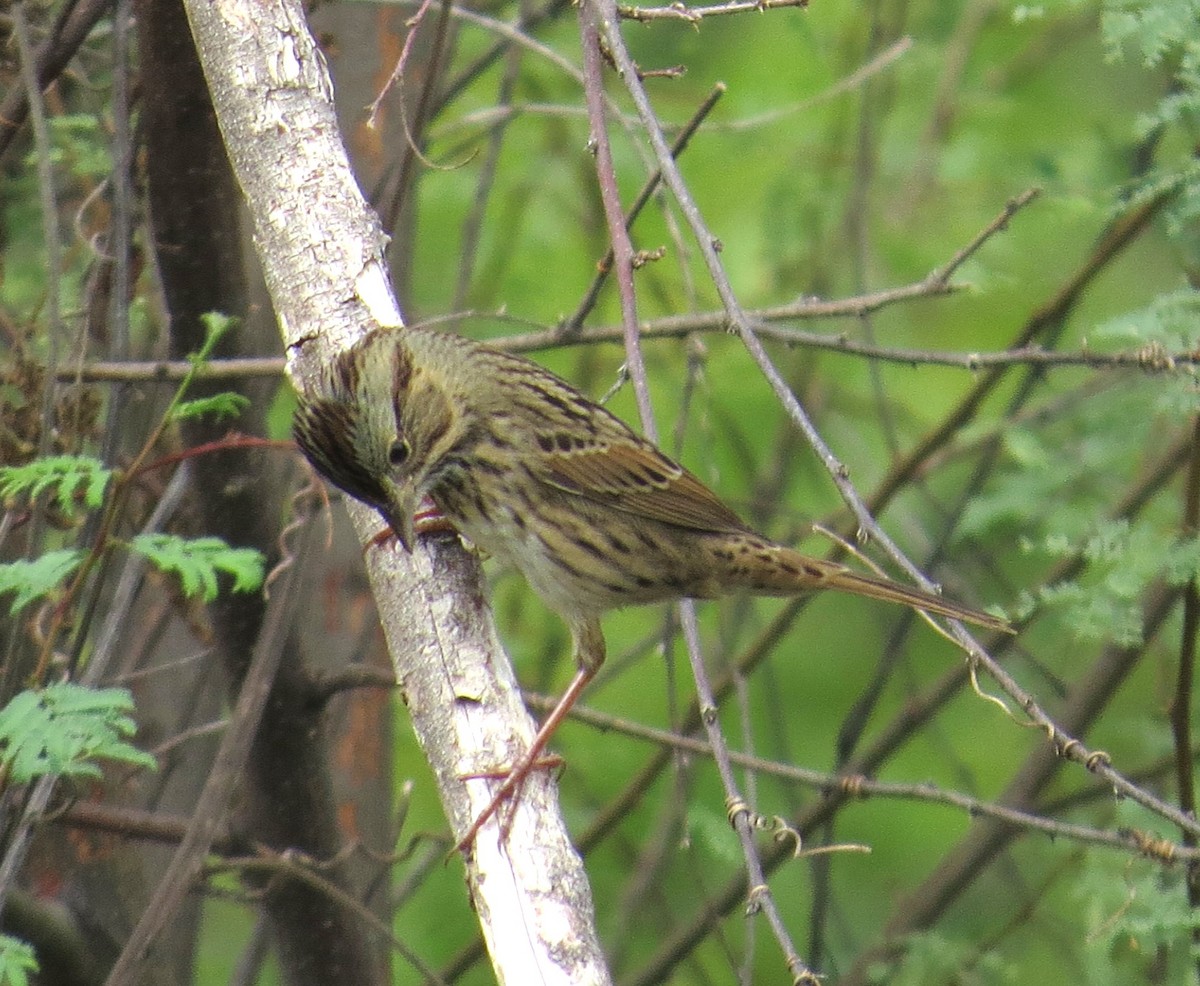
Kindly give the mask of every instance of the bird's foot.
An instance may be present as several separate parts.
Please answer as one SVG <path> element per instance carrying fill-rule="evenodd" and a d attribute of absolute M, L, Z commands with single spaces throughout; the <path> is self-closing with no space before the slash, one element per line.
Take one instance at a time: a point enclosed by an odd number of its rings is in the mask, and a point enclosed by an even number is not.
<path fill-rule="evenodd" d="M 466 851 L 471 848 L 480 829 L 501 810 L 506 801 L 510 802 L 509 809 L 499 816 L 499 835 L 502 842 L 507 839 L 521 791 L 530 774 L 537 770 L 562 768 L 566 763 L 559 755 L 543 755 L 540 751 L 532 748 L 510 768 L 492 771 L 484 771 L 462 775 L 463 780 L 478 779 L 495 779 L 503 781 L 493 794 L 491 801 L 476 818 L 455 847 L 456 851 Z"/>
<path fill-rule="evenodd" d="M 539 755 L 526 772 L 528 774 L 535 770 L 543 770 L 558 769 L 565 766 L 565 759 L 559 754 L 543 754 Z M 515 771 L 516 767 L 510 768 L 500 768 L 489 771 L 481 771 L 458 775 L 463 780 L 485 779 L 498 780 L 507 780 Z"/>
<path fill-rule="evenodd" d="M 418 536 L 424 536 L 433 533 L 459 534 L 452 522 L 442 514 L 429 498 L 425 498 L 414 516 L 414 533 Z M 364 548 L 364 554 L 371 549 L 379 547 L 396 537 L 390 524 L 373 536 Z"/>
<path fill-rule="evenodd" d="M 456 850 L 465 851 L 471 848 L 480 829 L 497 811 L 506 800 L 512 799 L 514 806 L 522 787 L 529 774 L 543 764 L 545 750 L 554 733 L 565 718 L 590 680 L 594 677 L 596 664 L 581 666 L 569 686 L 540 727 L 527 750 L 509 771 L 488 805 L 472 824 L 456 845 Z M 500 831 L 501 841 L 506 839 L 512 821 L 511 817 L 501 820 Z"/>

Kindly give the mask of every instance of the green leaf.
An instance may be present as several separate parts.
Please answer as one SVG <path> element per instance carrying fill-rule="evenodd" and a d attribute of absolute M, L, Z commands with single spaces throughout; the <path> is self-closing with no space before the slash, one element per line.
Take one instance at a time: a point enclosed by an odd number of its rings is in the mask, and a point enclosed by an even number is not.
<path fill-rule="evenodd" d="M 78 549 L 62 549 L 48 552 L 35 560 L 20 560 L 0 565 L 0 595 L 15 592 L 16 596 L 10 608 L 10 614 L 14 615 L 31 602 L 48 595 L 78 568 L 86 553 Z"/>
<path fill-rule="evenodd" d="M 212 601 L 218 593 L 217 572 L 225 572 L 234 578 L 233 591 L 245 592 L 257 590 L 261 585 L 264 575 L 264 558 L 260 552 L 247 548 L 232 548 L 221 539 L 213 537 L 186 539 L 170 534 L 157 533 L 137 536 L 132 543 L 132 548 L 147 558 L 161 570 L 178 574 L 184 593 L 189 596 L 201 595 L 205 601 Z"/>
<path fill-rule="evenodd" d="M 1102 32 L 1104 40 L 1112 55 L 1119 56 L 1124 45 L 1131 44 L 1139 49 L 1143 64 L 1148 68 L 1159 65 L 1168 54 L 1193 37 L 1196 26 L 1196 9 L 1192 0 L 1108 0 L 1102 19 Z"/>
<path fill-rule="evenodd" d="M 1182 585 L 1200 576 L 1200 539 L 1193 538 L 1171 545 L 1163 561 L 1163 573 L 1167 582 L 1172 585 Z"/>
<path fill-rule="evenodd" d="M 1122 345 L 1138 345 L 1150 342 L 1159 342 L 1168 347 L 1186 348 L 1194 344 L 1198 329 L 1197 318 L 1200 314 L 1200 291 L 1188 288 L 1159 295 L 1146 306 L 1123 314 L 1098 325 L 1092 334 L 1095 339 L 1113 340 Z"/>
<path fill-rule="evenodd" d="M 19 692 L 0 713 L 0 756 L 11 778 L 18 783 L 27 783 L 42 776 L 95 778 L 101 775 L 95 759 L 110 759 L 150 768 L 156 767 L 155 759 L 124 740 L 136 732 L 136 724 L 126 713 L 133 709 L 132 697 L 126 689 L 93 689 L 67 682 L 48 686 L 44 690 Z"/>
<path fill-rule="evenodd" d="M 1036 547 L 1051 557 L 1070 558 L 1080 556 L 1087 561 L 1087 568 L 1075 579 L 1040 588 L 1038 598 L 1047 608 L 1055 609 L 1079 640 L 1112 641 L 1126 647 L 1138 643 L 1142 635 L 1142 613 L 1140 600 L 1152 583 L 1162 580 L 1178 586 L 1193 578 L 1200 567 L 1200 545 L 1195 538 L 1177 539 L 1147 520 L 1099 520 L 1073 537 L 1062 531 L 1048 532 Z"/>
<path fill-rule="evenodd" d="M 902 953 L 895 963 L 881 962 L 872 965 L 868 973 L 871 983 L 885 983 L 889 986 L 923 986 L 930 983 L 999 983 L 1010 979 L 1005 961 L 995 952 L 980 952 L 978 944 L 968 939 L 950 937 L 939 931 L 925 931 L 906 936 Z"/>
<path fill-rule="evenodd" d="M 239 320 L 234 317 L 216 311 L 206 313 L 200 317 L 206 331 L 206 337 L 198 353 L 189 354 L 187 358 L 192 362 L 194 367 L 198 367 L 209 360 L 221 338 L 239 324 Z"/>
<path fill-rule="evenodd" d="M 1126 862 L 1107 854 L 1089 853 L 1071 888 L 1088 931 L 1082 938 L 1083 981 L 1092 986 L 1107 986 L 1147 980 L 1145 963 L 1150 955 L 1161 970 L 1158 981 L 1165 983 L 1188 983 L 1194 975 L 1195 949 L 1191 942 L 1195 918 L 1189 906 L 1182 872 L 1152 868 L 1131 868 Z M 1145 819 L 1138 818 L 1140 828 Z"/>
<path fill-rule="evenodd" d="M 0 467 L 0 498 L 6 500 L 24 495 L 33 500 L 49 489 L 53 491 L 59 507 L 67 514 L 75 514 L 79 495 L 87 508 L 94 509 L 102 503 L 111 472 L 97 459 L 80 456 L 48 456 L 21 466 Z"/>
<path fill-rule="evenodd" d="M 9 935 L 0 934 L 0 986 L 28 986 L 30 972 L 37 972 L 39 968 L 33 948 L 29 943 Z"/>
<path fill-rule="evenodd" d="M 250 403 L 249 399 L 239 393 L 223 392 L 208 397 L 180 402 L 172 411 L 172 418 L 176 420 L 196 418 L 206 414 L 214 414 L 218 420 L 228 418 L 236 418 Z"/>
<path fill-rule="evenodd" d="M 1112 642 L 1123 647 L 1133 646 L 1141 642 L 1143 633 L 1142 612 L 1138 604 L 1111 590 L 1107 583 L 1086 586 L 1074 581 L 1067 581 L 1041 588 L 1039 598 L 1046 607 L 1057 610 L 1076 638 L 1082 641 Z"/>
<path fill-rule="evenodd" d="M 209 361 L 222 337 L 239 323 L 237 319 L 218 312 L 210 312 L 200 316 L 207 333 L 199 351 L 186 355 L 191 367 L 176 392 L 166 412 L 166 420 L 173 420 L 192 417 L 215 410 L 222 414 L 237 413 L 241 409 L 237 402 L 241 399 L 229 394 L 222 394 L 209 398 L 185 401 L 184 396 L 191 388 L 205 364 Z"/>

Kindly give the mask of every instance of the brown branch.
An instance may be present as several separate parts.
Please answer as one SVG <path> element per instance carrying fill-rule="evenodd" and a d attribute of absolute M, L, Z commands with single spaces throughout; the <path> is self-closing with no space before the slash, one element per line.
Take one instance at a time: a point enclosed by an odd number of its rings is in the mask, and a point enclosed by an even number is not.
<path fill-rule="evenodd" d="M 578 338 L 584 320 L 593 308 L 613 264 L 614 254 L 611 246 L 597 266 L 597 272 L 575 312 L 564 320 L 557 329 L 557 334 L 564 339 Z M 686 149 L 691 139 L 708 116 L 726 90 L 725 84 L 718 83 L 700 105 L 675 139 L 671 147 L 671 155 L 676 158 Z M 634 223 L 661 183 L 661 171 L 656 170 L 645 183 L 624 217 L 624 230 L 630 231 Z"/>
<path fill-rule="evenodd" d="M 618 5 L 616 9 L 621 18 L 635 21 L 674 20 L 695 25 L 706 17 L 712 17 L 796 7 L 806 9 L 809 0 L 732 0 L 728 3 L 701 7 L 689 7 L 680 1 L 665 7 L 643 7 L 632 5 Z"/>
<path fill-rule="evenodd" d="M 1033 313 L 1017 334 L 1011 348 L 1023 349 L 1052 328 L 1062 324 L 1083 292 L 1110 262 L 1148 228 L 1152 220 L 1176 194 L 1172 189 L 1141 204 L 1115 222 L 1106 230 L 1090 254 L 1070 276 L 1056 294 Z M 1003 378 L 1002 366 L 992 367 L 935 430 L 928 435 L 903 459 L 892 468 L 869 502 L 868 509 L 877 515 L 897 492 L 908 484 L 922 463 L 974 418 L 987 397 L 998 387 Z"/>
<path fill-rule="evenodd" d="M 190 821 L 188 817 L 89 801 L 77 801 L 47 819 L 56 825 L 118 835 L 125 838 L 176 846 L 185 839 Z M 212 850 L 222 854 L 246 851 L 244 840 L 233 838 L 223 825 L 214 830 L 210 845 Z"/>
<path fill-rule="evenodd" d="M 1087 350 L 1050 351 L 1031 344 L 992 352 L 965 353 L 881 346 L 856 341 L 843 334 L 834 335 L 804 331 L 767 323 L 777 321 L 855 316 L 864 312 L 865 297 L 836 302 L 805 301 L 747 313 L 756 323 L 756 334 L 788 346 L 846 354 L 911 366 L 927 365 L 956 368 L 968 371 L 1025 366 L 1049 368 L 1134 369 L 1149 373 L 1189 372 L 1200 365 L 1200 349 L 1169 351 L 1156 342 L 1135 349 L 1105 352 Z M 63 382 L 178 382 L 193 368 L 186 360 L 152 361 L 95 361 L 78 369 L 62 369 L 55 375 Z M 520 353 L 547 351 L 567 345 L 597 345 L 621 342 L 624 331 L 618 326 L 604 326 L 583 330 L 565 341 L 554 328 L 488 340 L 491 346 Z M 676 339 L 699 333 L 723 332 L 722 313 L 710 312 L 651 320 L 642 324 L 639 335 L 644 339 Z M 198 379 L 219 380 L 280 377 L 285 367 L 282 356 L 211 360 L 198 375 Z M 959 288 L 950 285 L 945 292 L 899 290 L 872 294 L 879 307 L 936 293 L 951 293 Z M 498 317 L 493 312 L 465 311 L 414 324 L 427 325 L 440 321 Z"/>
<path fill-rule="evenodd" d="M 35 52 L 35 71 L 39 89 L 44 89 L 64 71 L 94 27 L 112 8 L 114 0 L 79 0 L 64 4 L 49 37 Z M 30 107 L 27 90 L 21 87 L 13 87 L 0 105 L 0 156 L 6 152 L 26 119 Z"/>
<path fill-rule="evenodd" d="M 844 772 L 853 775 L 871 775 L 880 770 L 915 733 L 960 692 L 970 679 L 966 664 L 951 668 L 920 697 L 906 702 L 900 713 L 875 735 L 872 743 L 844 765 Z M 633 980 L 647 984 L 657 982 L 668 953 L 675 960 L 687 954 L 684 942 L 694 946 L 713 930 L 717 922 L 741 906 L 746 889 L 745 883 L 735 878 L 721 888 L 707 906 L 688 926 L 679 929 L 677 941 L 663 947 L 663 955 L 653 961 L 645 976 Z M 579 843 L 584 853 L 612 833 L 645 791 L 651 787 L 671 761 L 670 751 L 660 750 L 628 784 L 618 797 L 609 802 Z M 810 599 L 791 600 L 734 662 L 717 694 L 728 693 L 736 675 L 746 676 L 778 646 Z M 1145 507 L 1154 492 L 1162 489 L 1182 464 L 1187 447 L 1174 447 L 1113 512 L 1113 517 L 1132 518 Z M 839 788 L 792 819 L 793 826 L 806 836 L 828 821 L 846 804 L 850 792 Z M 1049 575 L 1048 582 L 1058 582 L 1078 572 L 1086 562 L 1080 557 L 1066 561 Z M 698 710 L 693 706 L 687 713 L 680 728 L 686 734 L 698 726 Z M 766 861 L 770 871 L 787 861 L 786 853 L 771 854 Z M 994 653 L 1012 645 L 1013 638 L 1004 635 Z"/>
<path fill-rule="evenodd" d="M 126 361 L 95 361 L 76 368 L 59 369 L 55 377 L 62 382 L 152 382 L 177 383 L 196 367 L 188 360 L 158 360 L 146 361 L 130 360 Z M 196 374 L 196 379 L 213 380 L 233 380 L 280 377 L 284 369 L 283 357 L 241 357 L 230 359 L 217 359 L 207 362 Z"/>
<path fill-rule="evenodd" d="M 633 248 L 622 210 L 605 115 L 603 71 L 604 64 L 598 20 L 601 15 L 592 3 L 584 2 L 579 4 L 578 17 L 584 68 L 584 91 L 590 130 L 589 145 L 596 160 L 597 182 L 608 230 L 617 278 L 625 354 L 625 365 L 633 386 L 643 430 L 651 442 L 658 439 L 640 342 L 635 289 L 633 281 Z"/>
<path fill-rule="evenodd" d="M 1196 798 L 1194 768 L 1190 755 L 1192 744 L 1191 717 L 1193 704 L 1197 634 L 1200 630 L 1200 587 L 1194 576 L 1183 589 L 1183 615 L 1176 685 L 1170 705 L 1170 722 L 1174 743 L 1179 807 L 1194 818 L 1196 814 Z M 1194 539 L 1200 529 L 1200 416 L 1194 424 L 1184 501 L 1181 537 Z M 1186 887 L 1189 904 L 1193 909 L 1200 905 L 1200 874 L 1193 868 L 1188 871 Z M 1185 831 L 1180 835 L 1185 845 L 1194 847 L 1198 841 L 1195 833 Z M 1192 943 L 1200 942 L 1200 926 L 1192 926 Z"/>
<path fill-rule="evenodd" d="M 392 690 L 398 687 L 394 671 L 362 664 L 357 664 L 333 674 L 318 674 L 313 676 L 309 692 L 310 700 L 319 705 L 323 705 L 334 696 L 350 691 L 367 688 Z"/>
<path fill-rule="evenodd" d="M 879 797 L 944 805 L 962 810 L 970 816 L 995 818 L 1022 829 L 1149 856 L 1146 845 L 1126 830 L 1109 831 L 1056 820 L 1039 811 L 1022 810 L 1000 803 L 986 801 L 960 792 L 942 789 L 931 783 L 905 783 L 878 781 L 861 774 L 832 774 L 731 750 L 730 759 L 734 764 L 763 776 L 769 776 L 819 790 L 824 795 L 841 793 L 855 799 Z M 712 746 L 703 739 L 652 727 L 577 704 L 572 710 L 570 718 L 606 732 L 643 740 L 668 750 L 688 752 L 712 759 Z M 1161 843 L 1151 857 L 1163 864 L 1200 861 L 1200 849 L 1185 839 L 1180 843 Z M 527 704 L 543 711 L 550 711 L 557 702 L 552 696 L 523 692 Z M 1192 763 L 1186 748 L 1183 757 Z"/>
<path fill-rule="evenodd" d="M 297 595 L 297 580 L 293 572 L 277 589 L 267 613 L 228 728 L 222 738 L 213 766 L 179 847 L 163 873 L 147 907 L 124 946 L 106 981 L 106 986 L 118 986 L 139 981 L 138 973 L 151 943 L 172 918 L 188 894 L 218 833 L 221 819 L 227 811 L 230 798 L 241 777 L 287 637 L 286 628 L 289 624 Z"/>

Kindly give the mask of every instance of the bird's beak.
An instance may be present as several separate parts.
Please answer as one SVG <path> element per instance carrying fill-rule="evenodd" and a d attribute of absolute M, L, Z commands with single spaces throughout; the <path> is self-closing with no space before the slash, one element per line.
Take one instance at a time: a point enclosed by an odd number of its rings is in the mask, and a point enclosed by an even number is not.
<path fill-rule="evenodd" d="M 415 489 L 408 484 L 391 491 L 390 501 L 385 512 L 385 516 L 406 552 L 411 553 L 415 544 L 414 515 L 418 499 Z"/>

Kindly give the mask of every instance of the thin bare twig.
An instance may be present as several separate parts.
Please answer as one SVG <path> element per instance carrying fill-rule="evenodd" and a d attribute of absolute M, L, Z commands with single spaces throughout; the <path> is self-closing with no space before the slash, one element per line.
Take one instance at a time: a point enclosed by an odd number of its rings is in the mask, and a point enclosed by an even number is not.
<path fill-rule="evenodd" d="M 903 37 L 840 80 L 830 85 L 814 96 L 791 105 L 774 108 L 751 116 L 715 123 L 711 129 L 717 132 L 739 132 L 771 125 L 789 116 L 808 110 L 856 89 L 888 68 L 913 47 L 912 37 Z"/>
<path fill-rule="evenodd" d="M 458 309 L 466 305 L 474 278 L 487 207 L 491 199 L 508 125 L 514 117 L 511 113 L 498 118 L 489 129 L 487 147 L 482 158 L 472 204 L 463 221 L 458 273 L 453 298 L 453 308 Z M 494 105 L 501 110 L 511 108 L 522 65 L 522 49 L 515 46 L 506 46 L 506 55 Z"/>
<path fill-rule="evenodd" d="M 767 883 L 765 868 L 747 814 L 731 810 L 729 819 L 739 839 L 746 868 L 748 892 L 747 913 L 762 912 L 783 952 L 786 963 L 794 983 L 806 986 L 818 986 L 819 979 L 799 954 Z M 730 752 L 720 725 L 716 700 L 701 654 L 701 647 L 694 603 L 689 600 L 679 605 L 682 626 L 690 656 L 695 655 L 692 662 L 701 721 L 705 729 L 726 797 L 726 805 L 744 804 L 733 773 Z"/>
<path fill-rule="evenodd" d="M 562 322 L 557 330 L 562 338 L 576 338 L 584 320 L 592 310 L 614 262 L 614 253 L 611 246 L 597 266 L 597 272 L 576 311 Z M 677 158 L 686 148 L 689 142 L 726 90 L 725 85 L 719 83 L 712 90 L 677 136 L 671 147 L 672 156 Z M 625 230 L 630 231 L 634 223 L 659 186 L 662 172 L 656 170 L 645 183 L 627 212 L 624 221 Z"/>
<path fill-rule="evenodd" d="M 424 962 L 420 955 L 403 942 L 371 909 L 352 896 L 317 870 L 318 861 L 303 858 L 296 854 L 283 854 L 267 855 L 265 851 L 263 855 L 256 857 L 229 858 L 209 867 L 210 872 L 231 871 L 241 873 L 257 871 L 283 876 L 309 886 L 353 914 L 418 971 L 424 982 L 436 986 L 447 986 L 446 981 Z"/>
<path fill-rule="evenodd" d="M 987 369 L 1021 366 L 1107 370 L 1133 369 L 1149 373 L 1193 372 L 1200 363 L 1200 349 L 1170 351 L 1155 342 L 1132 350 L 1101 352 L 1088 350 L 1054 351 L 1031 345 L 991 352 L 965 353 L 872 345 L 858 342 L 843 334 L 831 335 L 766 324 L 765 318 L 813 318 L 815 308 L 827 309 L 840 303 L 801 302 L 795 306 L 747 313 L 755 320 L 757 335 L 790 346 L 834 352 L 911 366 L 927 365 L 956 368 L 971 372 Z M 178 382 L 193 367 L 184 360 L 155 361 L 97 361 L 84 365 L 78 374 L 73 368 L 59 369 L 59 378 L 86 382 L 143 381 Z M 618 325 L 585 329 L 565 342 L 554 329 L 495 338 L 488 344 L 514 352 L 542 352 L 566 345 L 598 345 L 621 342 L 623 331 Z M 280 377 L 285 366 L 282 356 L 213 360 L 198 374 L 198 379 L 225 380 Z M 640 334 L 643 339 L 674 339 L 698 333 L 724 331 L 718 313 L 701 313 L 688 316 L 677 316 L 643 323 Z M 424 325 L 435 321 L 503 318 L 493 313 L 469 310 L 415 324 Z"/>
<path fill-rule="evenodd" d="M 633 385 L 644 433 L 652 441 L 657 441 L 657 433 L 640 344 L 635 290 L 633 282 L 633 249 L 622 208 L 605 118 L 603 75 L 603 58 L 595 9 L 590 3 L 580 3 L 579 22 L 584 68 L 585 96 L 591 133 L 589 145 L 595 157 L 599 190 L 608 227 L 617 279 L 625 347 L 625 365 Z"/>
<path fill-rule="evenodd" d="M 722 16 L 752 12 L 765 12 L 785 8 L 806 8 L 809 0 L 732 0 L 726 3 L 701 7 L 689 7 L 680 1 L 664 7 L 642 7 L 634 5 L 619 5 L 616 10 L 621 18 L 635 21 L 676 20 L 695 25 L 706 17 Z"/>
<path fill-rule="evenodd" d="M 241 776 L 287 637 L 286 630 L 296 601 L 298 581 L 295 568 L 280 582 L 268 608 L 238 700 L 184 838 L 162 876 L 149 903 L 109 973 L 105 986 L 122 986 L 139 980 L 139 971 L 149 945 L 174 914 L 191 889 L 192 882 L 201 871 L 205 857 L 218 831 L 219 820 L 224 816 L 231 795 Z"/>
<path fill-rule="evenodd" d="M 832 774 L 737 751 L 729 751 L 730 763 L 759 775 L 768 776 L 814 788 L 825 794 L 840 792 L 857 799 L 872 796 L 939 804 L 960 809 L 970 815 L 996 818 L 1023 828 L 1077 841 L 1136 853 L 1166 864 L 1200 861 L 1200 849 L 1184 840 L 1180 843 L 1166 842 L 1150 854 L 1142 841 L 1125 830 L 1107 831 L 1088 826 L 1054 820 L 1042 814 L 1021 810 L 954 791 L 942 789 L 931 783 L 905 783 L 878 781 L 861 774 Z M 577 704 L 569 717 L 603 731 L 646 741 L 662 747 L 712 758 L 713 750 L 709 743 L 699 738 L 653 727 Z M 557 702 L 551 695 L 525 694 L 527 704 L 548 712 Z M 1194 755 L 1185 748 L 1182 758 L 1191 765 Z"/>
<path fill-rule="evenodd" d="M 626 365 L 633 383 L 645 435 L 652 441 L 658 441 L 641 352 L 633 276 L 633 251 L 621 206 L 604 119 L 601 36 L 610 43 L 616 29 L 611 21 L 612 5 L 586 0 L 578 7 L 586 83 L 585 90 L 596 156 L 600 191 L 609 228 L 621 302 L 622 322 L 625 332 Z M 800 957 L 767 885 L 757 847 L 745 813 L 731 813 L 730 818 L 739 837 L 751 887 L 749 906 L 764 913 L 796 983 L 816 983 L 816 976 Z M 741 802 L 724 738 L 716 718 L 716 710 L 703 659 L 694 603 L 687 599 L 679 604 L 682 627 L 702 709 L 711 709 L 711 714 L 702 715 L 729 804 Z M 673 165 L 670 147 L 665 150 Z"/>
<path fill-rule="evenodd" d="M 47 361 L 47 381 L 43 391 L 41 427 L 39 433 L 38 456 L 44 456 L 48 452 L 54 429 L 52 420 L 55 392 L 53 381 L 58 367 L 63 328 L 61 317 L 62 250 L 60 241 L 58 209 L 52 162 L 52 145 L 25 11 L 26 5 L 21 1 L 13 6 L 13 26 L 19 57 L 21 76 L 33 131 L 43 240 L 46 253 L 46 317 L 48 338 Z M 37 538 L 32 538 L 30 544 L 37 544 Z"/>
<path fill-rule="evenodd" d="M 1197 634 L 1200 630 L 1200 590 L 1194 577 L 1185 587 L 1183 595 L 1183 616 L 1176 684 L 1169 709 L 1175 752 L 1177 794 L 1180 808 L 1190 816 L 1196 816 L 1196 798 L 1194 768 L 1189 756 L 1192 744 L 1191 717 L 1193 706 Z M 1184 508 L 1180 536 L 1184 538 L 1194 538 L 1200 528 L 1200 417 L 1194 424 L 1186 485 L 1184 493 Z M 1195 909 L 1200 903 L 1200 883 L 1193 874 L 1185 883 L 1189 905 Z M 1186 846 L 1195 847 L 1198 841 L 1196 834 L 1184 831 L 1181 839 Z M 1192 942 L 1200 941 L 1200 927 L 1192 926 Z"/>

